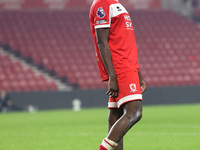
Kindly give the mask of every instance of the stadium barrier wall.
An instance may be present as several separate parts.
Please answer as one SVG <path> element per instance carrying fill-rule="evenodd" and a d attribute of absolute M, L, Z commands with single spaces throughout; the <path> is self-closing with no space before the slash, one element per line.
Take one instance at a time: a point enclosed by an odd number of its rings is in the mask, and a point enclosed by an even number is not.
<path fill-rule="evenodd" d="M 51 91 L 43 92 L 16 92 L 10 93 L 10 96 L 13 103 L 24 110 L 30 105 L 35 107 L 39 109 L 39 110 L 56 109 L 71 109 L 72 107 L 72 101 L 75 99 L 80 99 L 83 108 L 100 107 L 107 107 L 107 102 L 108 96 L 104 93 L 106 93 L 106 89 L 103 89 L 99 90 L 76 90 L 71 92 L 57 91 L 49 92 Z M 143 98 L 144 96 L 143 104 L 146 105 L 155 105 L 176 104 L 199 103 L 200 101 L 200 86 L 195 86 L 197 87 L 168 87 L 150 88 L 144 93 Z"/>

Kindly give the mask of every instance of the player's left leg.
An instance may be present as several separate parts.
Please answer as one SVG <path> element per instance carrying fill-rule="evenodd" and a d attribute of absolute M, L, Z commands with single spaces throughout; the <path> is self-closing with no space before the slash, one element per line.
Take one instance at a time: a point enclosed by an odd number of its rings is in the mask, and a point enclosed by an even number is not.
<path fill-rule="evenodd" d="M 122 105 L 123 111 L 123 115 L 114 123 L 109 132 L 107 137 L 105 138 L 100 146 L 100 149 L 98 150 L 114 150 L 117 146 L 120 141 L 130 128 L 140 120 L 142 116 L 142 102 L 141 100 L 137 100 L 135 101 L 131 101 L 126 103 Z"/>
<path fill-rule="evenodd" d="M 124 113 L 120 119 L 116 122 L 110 130 L 109 134 L 108 134 L 107 138 L 117 143 L 120 141 L 130 128 L 140 120 L 142 116 L 142 101 L 140 100 L 133 101 L 129 102 L 128 102 L 123 105 L 122 105 L 124 112 Z"/>
<path fill-rule="evenodd" d="M 123 114 L 123 109 L 121 108 L 117 109 L 119 108 L 110 108 L 108 118 L 108 124 L 109 122 L 108 127 L 108 133 L 112 127 L 115 123 Z M 117 150 L 123 150 L 123 137 L 118 143 L 118 146 L 114 149 Z"/>
<path fill-rule="evenodd" d="M 110 123 L 108 136 L 103 140 L 99 150 L 113 150 L 117 148 L 119 148 L 116 150 L 122 150 L 123 148 L 123 137 L 131 127 L 141 119 L 142 115 L 142 97 L 140 87 L 138 72 L 136 71 L 132 71 L 121 74 L 117 77 L 118 83 L 118 85 L 120 89 L 119 94 L 117 98 L 109 98 L 108 108 L 110 108 L 109 125 Z M 113 108 L 119 108 L 119 110 L 115 109 L 110 109 Z"/>

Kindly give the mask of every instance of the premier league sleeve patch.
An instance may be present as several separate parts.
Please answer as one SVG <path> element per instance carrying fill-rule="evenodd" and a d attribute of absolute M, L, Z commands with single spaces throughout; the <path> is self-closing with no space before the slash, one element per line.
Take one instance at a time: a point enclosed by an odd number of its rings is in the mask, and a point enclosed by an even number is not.
<path fill-rule="evenodd" d="M 99 18 L 103 18 L 105 15 L 106 14 L 102 7 L 99 7 L 97 11 L 97 15 Z"/>

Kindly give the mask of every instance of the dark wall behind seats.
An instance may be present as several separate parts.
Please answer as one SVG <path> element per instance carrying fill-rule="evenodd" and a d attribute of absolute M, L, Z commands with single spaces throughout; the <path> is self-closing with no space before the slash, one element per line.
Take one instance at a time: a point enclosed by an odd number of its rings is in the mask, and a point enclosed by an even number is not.
<path fill-rule="evenodd" d="M 10 93 L 11 98 L 14 104 L 23 109 L 26 109 L 28 105 L 30 105 L 37 106 L 39 110 L 54 109 L 66 109 L 72 108 L 72 101 L 77 98 L 81 100 L 83 109 L 84 108 L 97 107 L 107 107 L 107 102 L 108 96 L 104 93 L 106 93 L 106 90 L 77 90 L 70 92 L 57 91 L 49 92 L 51 91 L 43 92 L 30 92 Z M 196 87 L 172 87 L 152 88 L 148 88 L 148 89 L 143 96 L 144 99 L 143 102 L 144 105 L 150 105 L 173 104 L 179 104 L 196 103 L 200 103 L 200 87 L 198 86 Z"/>

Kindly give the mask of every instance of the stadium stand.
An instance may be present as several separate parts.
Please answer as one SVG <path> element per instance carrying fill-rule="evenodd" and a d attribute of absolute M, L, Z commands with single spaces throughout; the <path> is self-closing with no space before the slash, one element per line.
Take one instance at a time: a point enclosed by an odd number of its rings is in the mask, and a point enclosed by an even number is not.
<path fill-rule="evenodd" d="M 56 76 L 63 80 L 67 80 L 67 82 L 73 85 L 77 85 L 84 89 L 99 88 L 105 88 L 107 83 L 101 83 L 96 63 L 93 43 L 90 31 L 88 11 L 57 11 L 0 11 L 0 43 L 6 49 L 8 45 L 12 53 L 20 55 L 22 59 L 31 60 L 35 64 L 43 68 L 50 73 L 54 72 Z M 192 21 L 187 19 L 180 15 L 170 11 L 162 10 L 157 11 L 145 10 L 130 11 L 133 20 L 138 48 L 140 65 L 143 75 L 147 82 L 148 86 L 154 87 L 157 86 L 173 86 L 196 85 L 200 85 L 200 50 L 199 52 L 200 44 L 197 39 L 200 39 L 200 28 Z"/>
<path fill-rule="evenodd" d="M 193 11 L 193 15 L 194 19 L 198 22 L 200 22 L 200 8 L 194 8 Z"/>
<path fill-rule="evenodd" d="M 182 16 L 177 14 L 170 11 L 149 12 L 139 11 L 141 12 L 132 13 L 133 16 L 135 16 L 135 23 L 136 38 L 138 42 L 138 49 L 139 51 L 141 68 L 147 82 L 151 86 L 175 86 L 196 85 L 200 84 L 199 76 L 200 70 L 200 50 L 199 52 L 200 44 L 198 40 L 200 37 L 200 28 L 192 21 L 187 19 Z"/>
<path fill-rule="evenodd" d="M 0 89 L 2 88 L 7 91 L 37 91 L 56 90 L 57 88 L 55 83 L 53 82 L 55 81 L 47 81 L 41 74 L 37 74 L 32 71 L 31 68 L 27 67 L 23 67 L 20 63 L 21 62 L 11 60 L 9 56 L 8 55 L 4 53 L 0 53 Z"/>

